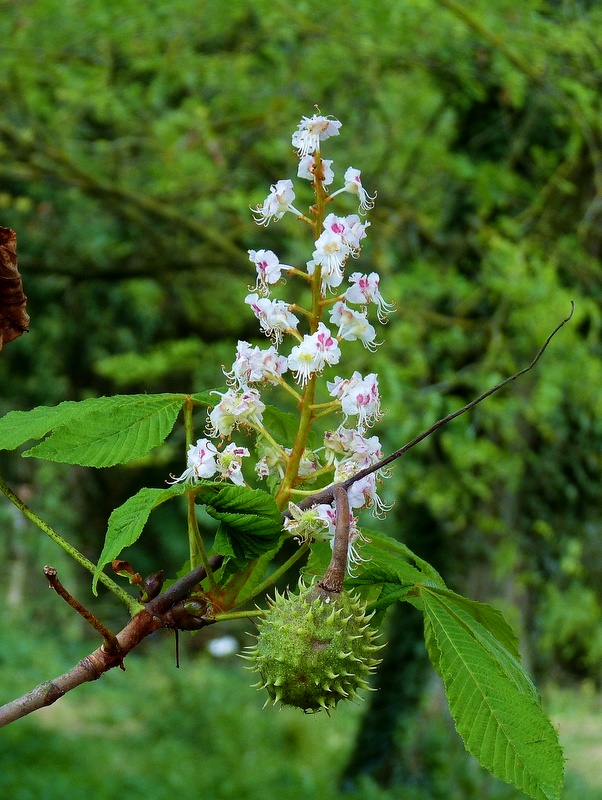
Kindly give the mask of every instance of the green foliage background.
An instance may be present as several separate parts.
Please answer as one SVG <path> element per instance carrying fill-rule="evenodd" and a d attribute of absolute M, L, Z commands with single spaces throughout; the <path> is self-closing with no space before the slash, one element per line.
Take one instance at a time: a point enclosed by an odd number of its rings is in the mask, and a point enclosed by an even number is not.
<path fill-rule="evenodd" d="M 405 456 L 386 489 L 397 506 L 385 529 L 429 553 L 452 586 L 472 597 L 498 601 L 521 630 L 533 668 L 542 677 L 585 677 L 600 682 L 602 648 L 600 470 L 602 459 L 600 380 L 602 201 L 602 10 L 596 3 L 528 0 L 524 3 L 440 0 L 305 2 L 167 2 L 25 0 L 2 3 L 0 66 L 0 223 L 17 230 L 21 266 L 32 319 L 30 334 L 7 347 L 0 357 L 0 412 L 118 392 L 199 391 L 222 385 L 221 363 L 231 364 L 236 339 L 258 340 L 255 320 L 241 305 L 253 276 L 246 249 L 272 247 L 285 263 L 303 263 L 309 255 L 292 219 L 258 230 L 247 207 L 263 200 L 270 183 L 295 174 L 289 133 L 315 106 L 343 121 L 342 135 L 329 148 L 340 176 L 349 163 L 361 169 L 365 186 L 379 195 L 360 268 L 381 273 L 383 294 L 400 308 L 384 332 L 386 343 L 375 358 L 357 350 L 357 370 L 377 369 L 388 414 L 379 431 L 387 452 L 528 362 L 574 300 L 576 313 L 534 372 Z M 48 521 L 97 559 L 109 512 L 142 484 L 161 486 L 168 472 L 181 472 L 183 443 L 177 438 L 133 467 L 97 472 L 1 456 L 1 471 Z M 39 574 L 45 562 L 72 569 L 1 505 L 0 577 L 10 620 L 34 614 L 51 626 L 57 620 Z M 180 567 L 185 556 L 176 537 L 181 520 L 159 514 L 136 568 Z"/>

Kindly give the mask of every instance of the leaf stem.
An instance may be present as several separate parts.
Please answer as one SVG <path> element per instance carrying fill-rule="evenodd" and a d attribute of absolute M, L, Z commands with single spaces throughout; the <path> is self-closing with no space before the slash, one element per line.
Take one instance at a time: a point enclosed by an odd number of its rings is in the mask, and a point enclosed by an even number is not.
<path fill-rule="evenodd" d="M 196 513 L 195 496 L 194 490 L 186 493 L 188 505 L 188 529 L 190 553 L 190 564 L 193 569 L 198 566 L 197 559 L 197 553 L 204 568 L 212 590 L 216 590 L 218 587 L 205 547 L 203 538 L 198 525 L 198 521 Z"/>
<path fill-rule="evenodd" d="M 216 622 L 220 622 L 228 620 L 251 618 L 257 616 L 264 616 L 266 612 L 258 608 L 245 611 L 219 613 L 213 618 Z"/>
<path fill-rule="evenodd" d="M 74 559 L 78 563 L 91 573 L 95 574 L 96 566 L 74 547 L 70 544 L 25 504 L 0 476 L 0 490 L 23 514 L 27 518 Z M 143 606 L 104 573 L 100 572 L 98 577 L 99 581 L 123 602 L 132 616 L 142 610 Z"/>
<path fill-rule="evenodd" d="M 282 447 L 271 435 L 263 426 L 259 425 L 249 422 L 248 425 L 259 434 L 265 438 L 274 448 L 280 455 L 284 460 L 288 460 L 289 456 Z"/>

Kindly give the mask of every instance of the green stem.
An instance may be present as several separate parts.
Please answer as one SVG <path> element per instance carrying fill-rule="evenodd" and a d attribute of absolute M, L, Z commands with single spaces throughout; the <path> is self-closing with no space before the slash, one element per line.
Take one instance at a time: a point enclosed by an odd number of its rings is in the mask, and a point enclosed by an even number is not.
<path fill-rule="evenodd" d="M 313 415 L 312 408 L 316 382 L 316 377 L 314 374 L 308 381 L 304 391 L 301 403 L 299 423 L 297 432 L 291 453 L 288 459 L 287 466 L 284 477 L 275 498 L 278 507 L 282 509 L 286 507 L 290 491 L 293 487 L 298 475 L 299 466 L 313 422 Z"/>
<path fill-rule="evenodd" d="M 204 543 L 203 538 L 198 525 L 198 520 L 196 515 L 195 492 L 187 492 L 188 510 L 188 531 L 189 541 L 191 570 L 197 566 L 197 553 L 200 558 L 201 562 L 205 569 L 211 588 L 214 590 L 218 588 L 213 571 L 211 567 Z"/>
<path fill-rule="evenodd" d="M 244 601 L 246 603 L 258 595 L 263 593 L 277 582 L 281 576 L 287 572 L 303 555 L 308 552 L 310 546 L 308 542 L 304 542 L 293 555 L 267 578 L 255 587 L 251 595 L 245 596 Z"/>
<path fill-rule="evenodd" d="M 54 530 L 31 510 L 25 504 L 12 490 L 0 476 L 0 491 L 32 522 L 76 561 L 93 575 L 97 566 L 88 559 Z M 99 575 L 99 581 L 123 602 L 132 616 L 144 609 L 140 603 L 106 575 L 102 571 Z"/>
<path fill-rule="evenodd" d="M 315 421 L 331 414 L 336 410 L 340 410 L 340 405 L 337 401 L 336 405 L 338 409 L 334 407 L 333 408 L 329 408 L 319 413 L 314 415 L 314 421 Z"/>
<path fill-rule="evenodd" d="M 307 273 L 300 270 L 296 268 L 292 268 L 286 271 L 286 275 L 295 275 L 301 278 L 307 282 L 311 282 L 311 277 Z"/>
<path fill-rule="evenodd" d="M 325 409 L 329 411 L 337 409 L 340 409 L 340 405 L 341 405 L 339 400 L 333 400 L 322 403 L 312 404 L 312 410 Z"/>
<path fill-rule="evenodd" d="M 260 609 L 252 609 L 247 611 L 231 612 L 222 613 L 215 616 L 215 622 L 221 622 L 226 620 L 243 619 L 258 616 L 264 616 L 266 612 Z"/>
<path fill-rule="evenodd" d="M 271 435 L 263 426 L 257 425 L 249 422 L 248 426 L 254 430 L 268 441 L 280 455 L 284 460 L 288 460 L 289 457 L 282 447 Z"/>
<path fill-rule="evenodd" d="M 195 497 L 195 492 L 186 492 L 188 505 L 187 522 L 190 564 L 192 569 L 198 566 L 197 553 L 205 569 L 212 589 L 217 586 L 213 572 L 209 562 L 202 535 L 199 528 L 196 514 Z M 195 405 L 191 397 L 188 396 L 183 408 L 187 451 L 194 441 L 195 437 L 193 421 L 193 411 Z"/>
<path fill-rule="evenodd" d="M 307 318 L 311 321 L 312 317 L 312 312 L 311 312 L 295 303 L 290 305 L 289 308 L 290 311 L 299 313 Z"/>
<path fill-rule="evenodd" d="M 304 490 L 295 488 L 291 489 L 289 494 L 292 496 L 305 498 L 311 496 L 315 495 L 316 493 L 314 489 L 310 490 Z"/>
<path fill-rule="evenodd" d="M 282 378 L 278 378 L 278 385 L 282 387 L 286 391 L 295 399 L 297 403 L 302 403 L 302 396 Z"/>
<path fill-rule="evenodd" d="M 313 481 L 319 477 L 326 474 L 330 473 L 334 473 L 335 468 L 333 464 L 328 464 L 305 476 L 301 476 L 299 480 L 301 484 L 309 481 Z M 294 493 L 298 491 L 297 489 L 291 489 L 291 493 Z M 313 488 L 311 491 L 316 492 Z"/>

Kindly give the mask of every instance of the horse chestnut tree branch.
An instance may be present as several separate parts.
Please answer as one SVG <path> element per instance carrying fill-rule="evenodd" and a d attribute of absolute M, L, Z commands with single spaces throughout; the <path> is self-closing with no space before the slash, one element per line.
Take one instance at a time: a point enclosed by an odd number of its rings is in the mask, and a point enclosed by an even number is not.
<path fill-rule="evenodd" d="M 228 388 L 195 393 L 104 397 L 11 413 L 0 419 L 0 449 L 13 449 L 32 439 L 42 439 L 22 455 L 100 468 L 140 458 L 166 439 L 181 414 L 186 436 L 186 461 L 179 475 L 171 475 L 162 488 L 144 487 L 112 512 L 99 561 L 95 566 L 27 508 L 0 478 L 0 489 L 45 533 L 93 574 L 94 592 L 100 582 L 123 602 L 133 618 L 116 637 L 62 588 L 61 595 L 98 630 L 106 642 L 69 671 L 0 709 L 0 726 L 53 702 L 78 685 L 123 664 L 124 657 L 146 637 L 161 627 L 183 632 L 241 617 L 259 617 L 257 642 L 245 654 L 270 700 L 310 712 L 331 711 L 369 686 L 370 675 L 378 666 L 378 624 L 392 602 L 410 602 L 424 613 L 425 642 L 431 662 L 443 681 L 451 712 L 467 749 L 491 772 L 537 800 L 557 800 L 563 781 L 563 761 L 556 732 L 543 712 L 536 689 L 521 664 L 516 636 L 497 610 L 452 592 L 435 569 L 395 538 L 365 528 L 365 511 L 384 518 L 390 508 L 378 494 L 388 466 L 423 439 L 533 368 L 552 339 L 573 313 L 557 326 L 528 366 L 447 416 L 385 458 L 373 428 L 382 418 L 378 376 L 344 368 L 346 352 L 360 346 L 373 353 L 381 344 L 370 311 L 382 325 L 396 308 L 381 295 L 379 275 L 373 271 L 349 273 L 349 263 L 358 259 L 371 222 L 365 218 L 377 199 L 363 187 L 360 170 L 349 165 L 336 189 L 333 161 L 322 155 L 329 139 L 340 134 L 341 122 L 320 113 L 302 119 L 291 138 L 297 157 L 296 178 L 310 185 L 313 197 L 308 209 L 300 209 L 293 179 L 278 180 L 252 214 L 261 228 L 293 214 L 310 238 L 305 264 L 284 264 L 272 249 L 248 250 L 256 281 L 243 302 L 270 343 L 264 348 L 239 340 L 231 368 L 223 368 Z M 166 502 L 185 502 L 188 514 L 182 537 L 189 572 L 162 592 L 162 572 L 143 579 L 119 555 L 142 536 L 152 510 Z M 255 607 L 284 574 L 302 572 L 298 587 Z M 220 524 L 209 548 L 196 516 L 199 504 Z M 138 599 L 103 572 L 111 562 L 116 573 L 141 588 Z M 346 196 L 358 204 L 353 213 L 336 213 Z M 273 561 L 286 542 L 293 554 L 277 566 Z M 292 285 L 301 288 L 286 299 L 277 295 Z M 207 415 L 199 432 L 199 409 Z"/>

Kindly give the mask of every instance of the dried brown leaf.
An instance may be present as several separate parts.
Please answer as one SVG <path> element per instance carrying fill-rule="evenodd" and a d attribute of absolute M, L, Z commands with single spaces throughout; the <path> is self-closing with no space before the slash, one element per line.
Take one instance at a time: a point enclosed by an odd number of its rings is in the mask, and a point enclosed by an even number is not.
<path fill-rule="evenodd" d="M 0 351 L 4 344 L 12 341 L 20 336 L 29 329 L 29 317 L 26 311 L 26 297 L 23 291 L 22 281 L 17 267 L 16 233 L 8 228 L 0 227 Z"/>

